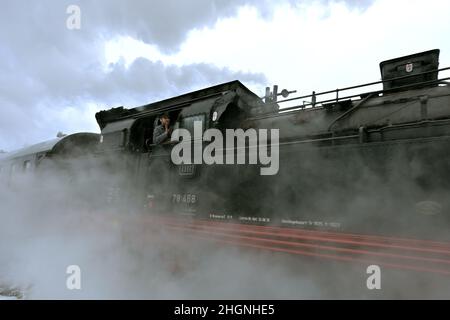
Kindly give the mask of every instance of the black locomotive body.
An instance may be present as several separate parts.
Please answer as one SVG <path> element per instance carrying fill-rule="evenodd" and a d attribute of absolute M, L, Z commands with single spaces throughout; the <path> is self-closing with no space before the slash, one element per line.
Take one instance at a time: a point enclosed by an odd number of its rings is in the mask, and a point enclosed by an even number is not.
<path fill-rule="evenodd" d="M 438 79 L 438 49 L 381 63 L 383 89 L 345 97 L 337 97 L 347 89 L 336 91 L 336 98 L 319 101 L 321 93 L 299 98 L 311 100 L 299 106 L 280 108 L 282 101 L 277 101 L 277 94 L 261 99 L 237 81 L 227 83 L 134 109 L 118 108 L 98 113 L 97 119 L 102 129 L 103 141 L 102 149 L 129 154 L 127 182 L 121 189 L 126 198 L 143 211 L 245 223 L 272 224 L 328 230 L 410 235 L 445 236 L 449 224 L 450 122 L 450 88 L 445 79 Z M 228 129 L 279 129 L 279 172 L 272 176 L 260 175 L 261 165 L 247 164 L 187 164 L 175 165 L 171 159 L 172 144 L 152 145 L 151 135 L 161 113 L 168 113 L 176 128 L 185 128 L 193 134 L 193 122 L 200 121 L 204 130 L 214 128 L 224 133 Z"/>
<path fill-rule="evenodd" d="M 447 238 L 450 224 L 450 87 L 447 78 L 438 79 L 438 72 L 450 69 L 438 69 L 438 50 L 386 61 L 381 64 L 383 81 L 280 101 L 276 91 L 261 99 L 238 81 L 233 81 L 133 109 L 117 108 L 97 113 L 96 118 L 101 130 L 101 139 L 96 151 L 97 167 L 108 173 L 102 189 L 108 190 L 105 204 L 119 211 L 131 211 L 143 214 L 161 214 L 227 221 L 373 234 L 421 236 L 431 238 Z M 151 137 L 162 113 L 168 114 L 175 129 L 185 129 L 194 136 L 194 123 L 202 123 L 202 130 L 215 129 L 223 133 L 230 129 L 279 130 L 279 140 L 271 146 L 271 152 L 278 150 L 280 164 L 276 175 L 261 175 L 262 164 L 216 164 L 192 163 L 174 164 L 171 154 L 178 141 L 160 145 L 154 145 Z M 384 88 L 346 96 L 345 92 L 379 84 Z M 305 100 L 302 104 L 283 108 L 283 103 Z M 247 151 L 255 146 L 244 140 Z M 332 98 L 319 100 L 331 94 Z M 202 140 L 203 148 L 209 143 Z M 183 143 L 196 144 L 194 140 Z"/>

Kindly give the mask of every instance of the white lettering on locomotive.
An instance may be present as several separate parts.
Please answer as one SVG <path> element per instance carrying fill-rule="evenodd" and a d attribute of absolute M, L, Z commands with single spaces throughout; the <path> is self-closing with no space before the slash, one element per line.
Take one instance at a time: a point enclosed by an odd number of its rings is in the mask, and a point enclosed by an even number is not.
<path fill-rule="evenodd" d="M 192 153 L 194 159 L 193 164 L 235 164 L 235 159 L 238 164 L 258 164 L 258 159 L 260 164 L 264 166 L 260 168 L 260 175 L 276 175 L 279 170 L 279 129 L 270 129 L 270 143 L 267 129 L 261 129 L 257 130 L 253 129 L 244 130 L 240 129 L 227 129 L 225 134 L 226 138 L 225 147 L 223 133 L 217 129 L 208 129 L 203 133 L 201 120 L 194 123 L 194 136 L 186 129 L 178 129 L 174 130 L 171 140 L 178 143 L 173 147 L 171 154 L 172 162 L 176 165 L 188 165 L 192 164 Z M 203 141 L 210 142 L 202 151 L 203 145 Z M 245 141 L 248 140 L 248 148 Z M 245 162 L 248 157 L 248 163 Z"/>

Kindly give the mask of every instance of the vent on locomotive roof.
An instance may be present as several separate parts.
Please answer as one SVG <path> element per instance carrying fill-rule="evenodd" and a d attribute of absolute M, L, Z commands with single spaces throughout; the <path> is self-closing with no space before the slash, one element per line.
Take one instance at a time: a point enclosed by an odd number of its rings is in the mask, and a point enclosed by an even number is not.
<path fill-rule="evenodd" d="M 428 51 L 406 56 L 385 61 L 380 63 L 380 65 L 382 80 L 387 80 L 426 72 L 438 69 L 439 61 L 439 56 L 440 50 L 438 49 Z M 425 74 L 384 82 L 383 87 L 384 90 L 394 89 L 399 87 L 417 84 L 428 81 L 438 80 L 438 72 L 430 72 Z M 405 88 L 410 89 L 411 87 Z"/>

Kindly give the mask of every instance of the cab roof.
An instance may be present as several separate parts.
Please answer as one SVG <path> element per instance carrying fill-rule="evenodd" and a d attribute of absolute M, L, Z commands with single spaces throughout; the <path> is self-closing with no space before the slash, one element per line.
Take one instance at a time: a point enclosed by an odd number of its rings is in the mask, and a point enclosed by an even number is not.
<path fill-rule="evenodd" d="M 96 115 L 97 122 L 102 130 L 110 122 L 132 118 L 137 118 L 143 115 L 155 113 L 161 113 L 174 108 L 180 108 L 184 106 L 187 106 L 196 101 L 205 99 L 223 94 L 229 91 L 235 91 L 239 89 L 241 92 L 255 99 L 261 100 L 259 97 L 238 80 L 233 81 L 209 87 L 170 98 L 129 109 L 122 107 L 114 108 L 107 110 L 98 112 Z"/>

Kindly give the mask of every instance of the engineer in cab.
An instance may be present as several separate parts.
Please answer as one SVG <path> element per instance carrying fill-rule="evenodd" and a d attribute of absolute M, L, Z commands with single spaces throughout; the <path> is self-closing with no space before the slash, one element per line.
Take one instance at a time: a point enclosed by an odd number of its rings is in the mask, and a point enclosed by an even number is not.
<path fill-rule="evenodd" d="M 164 114 L 160 116 L 160 125 L 156 126 L 153 132 L 153 143 L 157 145 L 170 141 L 171 134 L 172 130 L 170 127 L 170 118 L 168 114 Z"/>

